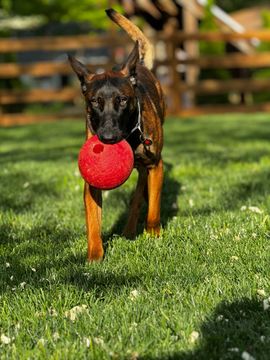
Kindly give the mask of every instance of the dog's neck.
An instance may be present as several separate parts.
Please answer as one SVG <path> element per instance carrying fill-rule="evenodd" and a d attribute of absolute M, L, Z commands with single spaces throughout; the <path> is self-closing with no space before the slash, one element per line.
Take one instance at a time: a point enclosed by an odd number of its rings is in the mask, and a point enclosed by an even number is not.
<path fill-rule="evenodd" d="M 132 129 L 129 134 L 126 138 L 126 140 L 134 133 L 137 131 L 138 131 L 139 138 L 139 142 L 143 144 L 145 146 L 149 146 L 152 144 L 152 140 L 146 136 L 144 134 L 143 130 L 142 117 L 141 104 L 139 99 L 137 96 L 137 113 L 138 113 L 137 117 L 137 121 L 135 125 Z"/>
<path fill-rule="evenodd" d="M 135 125 L 132 129 L 127 137 L 128 138 L 133 133 L 137 130 L 142 134 L 143 134 L 142 130 L 141 117 L 141 107 L 139 99 L 137 97 L 137 111 L 138 113 L 137 117 L 137 121 Z"/>

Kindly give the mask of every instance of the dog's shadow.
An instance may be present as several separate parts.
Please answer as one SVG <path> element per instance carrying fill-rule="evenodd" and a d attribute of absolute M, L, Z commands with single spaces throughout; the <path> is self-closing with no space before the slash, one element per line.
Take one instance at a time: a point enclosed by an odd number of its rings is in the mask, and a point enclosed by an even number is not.
<path fill-rule="evenodd" d="M 177 214 L 178 210 L 177 204 L 177 200 L 181 186 L 181 184 L 172 177 L 171 172 L 173 165 L 164 161 L 164 181 L 162 193 L 161 204 L 161 224 L 164 229 L 170 220 Z M 127 195 L 123 193 L 118 193 L 117 195 L 118 201 L 125 203 L 125 207 L 122 211 L 118 218 L 109 232 L 103 234 L 103 240 L 106 252 L 107 245 L 112 239 L 114 234 L 121 235 L 127 220 L 129 208 L 130 201 L 132 197 L 132 193 L 127 201 Z M 143 233 L 144 229 L 146 216 L 147 212 L 147 206 L 145 202 L 144 202 L 141 210 L 137 228 L 137 236 Z"/>

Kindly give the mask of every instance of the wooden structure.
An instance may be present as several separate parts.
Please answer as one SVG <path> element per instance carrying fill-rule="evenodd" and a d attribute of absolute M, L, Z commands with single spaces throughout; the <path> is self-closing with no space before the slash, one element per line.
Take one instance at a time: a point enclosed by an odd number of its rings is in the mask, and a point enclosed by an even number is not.
<path fill-rule="evenodd" d="M 213 105 L 209 102 L 201 106 L 196 105 L 198 96 L 211 96 L 221 94 L 264 92 L 270 90 L 270 79 L 234 78 L 227 80 L 220 80 L 212 78 L 199 80 L 200 73 L 205 70 L 218 69 L 226 69 L 234 75 L 238 70 L 251 72 L 255 69 L 270 67 L 270 52 L 259 53 L 256 48 L 260 41 L 270 41 L 270 32 L 258 30 L 261 25 L 260 13 L 264 8 L 256 7 L 252 9 L 235 12 L 230 16 L 217 6 L 212 6 L 211 11 L 219 28 L 217 32 L 199 32 L 198 27 L 199 22 L 204 16 L 204 7 L 207 0 L 152 0 L 138 1 L 120 0 L 128 16 L 143 16 L 150 26 L 144 28 L 156 48 L 156 61 L 154 70 L 161 81 L 165 94 L 169 113 L 182 116 L 187 115 L 214 112 L 270 110 L 270 104 L 239 104 Z M 83 106 L 78 82 L 73 75 L 65 54 L 71 52 L 88 65 L 91 71 L 99 71 L 110 68 L 124 58 L 132 44 L 126 36 L 118 32 L 113 24 L 111 34 L 96 36 L 83 35 L 71 37 L 68 36 L 14 39 L 0 39 L 0 58 L 16 58 L 20 54 L 31 58 L 29 62 L 22 61 L 12 62 L 7 60 L 0 63 L 0 126 L 66 118 L 83 117 Z M 217 41 L 232 45 L 236 52 L 219 55 L 202 55 L 199 51 L 200 41 L 215 42 Z M 26 107 L 30 104 L 49 104 L 57 102 L 65 103 L 65 110 L 60 112 L 36 114 L 22 111 L 22 107 Z M 52 60 L 38 60 L 31 57 L 32 51 L 42 53 L 56 52 L 62 54 Z M 23 80 L 27 77 L 31 79 L 31 86 L 15 90 L 10 84 L 16 79 Z M 98 49 L 107 56 L 94 60 L 92 54 Z M 46 88 L 37 86 L 41 83 L 32 79 L 52 79 L 47 82 Z M 52 80 L 56 78 L 66 79 L 63 83 L 55 85 Z"/>
<path fill-rule="evenodd" d="M 128 0 L 118 0 L 124 8 L 126 14 L 129 18 L 143 17 L 147 25 L 145 26 L 146 30 L 148 25 L 158 38 L 164 34 L 167 35 L 182 31 L 186 33 L 195 33 L 199 31 L 200 24 L 207 13 L 208 19 L 211 13 L 212 26 L 223 32 L 242 33 L 246 31 L 244 17 L 250 16 L 250 12 L 241 13 L 237 12 L 232 16 L 216 5 L 208 6 L 208 0 L 148 0 L 144 1 L 134 0 L 131 2 Z M 249 41 L 242 39 L 232 39 L 224 44 L 225 51 L 230 53 L 235 52 L 240 52 L 246 54 L 256 53 L 258 44 L 258 39 L 252 39 Z M 199 41 L 186 41 L 178 44 L 176 50 L 178 59 L 187 58 L 195 58 L 199 56 Z M 205 71 L 201 68 L 194 66 L 181 66 L 181 76 L 190 89 L 194 87 L 200 76 L 204 76 Z M 198 98 L 193 91 L 187 90 L 182 98 L 185 107 L 191 107 L 195 105 Z M 233 77 L 246 78 L 250 75 L 250 71 L 243 69 L 232 69 L 226 70 Z M 231 96 L 233 101 L 246 102 L 251 98 L 250 93 L 246 92 L 237 94 Z M 254 13 L 257 17 L 257 25 L 260 12 L 258 8 Z M 156 52 L 157 60 L 160 52 Z M 242 23 L 237 20 L 239 17 Z M 172 50 L 170 45 L 170 52 Z"/>
<path fill-rule="evenodd" d="M 270 32 L 258 30 L 260 9 L 236 12 L 230 16 L 217 6 L 212 6 L 211 11 L 220 31 L 208 33 L 199 32 L 198 27 L 199 21 L 205 16 L 204 7 L 207 0 L 152 0 L 138 1 L 120 0 L 128 16 L 143 16 L 150 26 L 144 28 L 156 48 L 156 61 L 154 70 L 161 81 L 167 101 L 168 113 L 180 115 L 180 116 L 213 112 L 270 110 L 270 104 L 241 104 L 211 105 L 210 101 L 202 106 L 196 105 L 198 96 L 211 96 L 219 94 L 248 93 L 270 91 L 270 79 L 234 78 L 227 80 L 220 80 L 212 78 L 199 80 L 200 73 L 205 70 L 216 69 L 226 69 L 234 75 L 239 69 L 244 71 L 270 67 L 270 52 L 258 53 L 256 47 L 260 41 L 270 41 Z M 99 71 L 110 68 L 115 64 L 121 62 L 132 45 L 126 36 L 118 32 L 113 24 L 111 34 L 95 36 L 83 35 L 71 37 L 68 36 L 14 39 L 0 39 L 0 58 L 15 58 L 21 54 L 29 58 L 33 52 L 50 53 L 56 52 L 61 55 L 51 60 L 38 60 L 33 57 L 27 62 L 20 61 L 15 62 L 7 61 L 0 63 L 0 126 L 66 118 L 84 117 L 84 111 L 79 86 L 66 59 L 65 53 L 71 52 L 88 65 L 91 71 Z M 236 52 L 219 55 L 202 55 L 199 51 L 200 41 L 215 42 L 217 41 L 232 45 Z M 22 107 L 26 107 L 30 104 L 49 104 L 57 102 L 65 103 L 64 111 L 36 114 L 22 111 Z M 14 79 L 22 80 L 31 78 L 31 86 L 16 90 L 10 85 Z M 105 56 L 94 59 L 93 54 L 98 48 Z M 46 84 L 46 88 L 37 86 L 42 83 L 33 79 L 49 79 Z M 66 81 L 56 84 L 51 80 L 60 77 Z M 245 20 L 253 24 L 246 32 Z M 247 20 L 253 16 L 254 21 Z"/>
<path fill-rule="evenodd" d="M 264 12 L 270 12 L 270 6 L 265 4 L 265 5 L 254 6 L 236 11 L 230 14 L 231 17 L 240 24 L 247 30 L 255 30 L 262 29 L 263 25 L 263 16 L 262 16 Z"/>
<path fill-rule="evenodd" d="M 19 39 L 0 39 L 0 54 L 16 54 L 21 53 L 26 54 L 33 51 L 42 52 L 50 52 L 59 51 L 63 54 L 58 61 L 33 61 L 25 63 L 4 62 L 0 63 L 0 81 L 10 80 L 27 76 L 34 78 L 49 78 L 55 76 L 72 76 L 73 73 L 67 59 L 66 54 L 71 51 L 76 52 L 79 58 L 84 54 L 86 49 L 104 49 L 109 50 L 109 54 L 104 62 L 104 56 L 101 60 L 94 63 L 88 63 L 89 69 L 94 72 L 107 68 L 111 68 L 116 62 L 116 57 L 115 50 L 131 44 L 126 36 L 116 37 L 112 35 L 97 36 L 81 35 L 72 37 L 63 36 L 53 37 L 39 37 Z M 63 102 L 67 104 L 74 105 L 82 100 L 77 79 L 69 85 L 54 87 L 53 84 L 49 88 L 11 89 L 8 88 L 0 89 L 0 126 L 30 123 L 45 120 L 49 121 L 55 119 L 66 118 L 83 117 L 83 106 L 69 106 L 68 111 L 53 113 L 39 114 L 8 112 L 4 109 L 11 108 L 15 104 L 25 104 Z"/>
<path fill-rule="evenodd" d="M 179 32 L 171 34 L 163 34 L 154 39 L 157 44 L 161 39 L 166 45 L 164 59 L 156 61 L 155 71 L 162 67 L 169 69 L 168 77 L 161 79 L 167 101 L 169 113 L 182 116 L 196 114 L 235 111 L 270 111 L 270 103 L 243 105 L 218 105 L 186 106 L 183 102 L 183 95 L 189 92 L 194 95 L 203 94 L 211 96 L 213 94 L 225 94 L 234 91 L 246 91 L 253 92 L 270 91 L 270 78 L 252 79 L 232 79 L 228 80 L 206 79 L 190 83 L 182 80 L 178 70 L 179 66 L 192 67 L 197 69 L 270 68 L 270 52 L 245 54 L 237 53 L 218 55 L 191 56 L 178 59 L 176 55 L 179 44 L 197 42 L 202 40 L 210 42 L 219 41 L 235 41 L 242 40 L 249 41 L 255 38 L 262 41 L 270 41 L 270 31 L 251 31 L 243 33 L 209 32 L 202 33 L 186 32 L 188 33 Z M 0 90 L 0 104 L 2 111 L 0 115 L 0 125 L 8 125 L 26 123 L 44 120 L 51 120 L 57 118 L 72 118 L 76 116 L 83 118 L 83 105 L 77 106 L 76 111 L 41 115 L 17 113 L 4 113 L 5 106 L 20 103 L 49 103 L 59 101 L 75 105 L 81 97 L 77 81 L 73 82 L 76 86 L 70 85 L 64 87 L 43 89 L 37 88 L 32 88 L 28 90 L 20 90 L 4 89 Z M 91 48 L 97 48 L 111 46 L 111 53 L 105 64 L 89 64 L 90 69 L 94 71 L 101 68 L 110 68 L 115 62 L 115 55 L 112 49 L 122 49 L 132 45 L 126 36 L 105 35 L 100 37 L 86 35 L 74 37 L 49 37 L 18 40 L 19 39 L 0 39 L 0 53 L 23 52 L 34 50 L 44 51 L 53 50 L 63 50 L 63 54 L 71 50 L 82 51 L 91 44 Z M 68 75 L 72 73 L 69 65 L 65 59 L 61 62 L 32 62 L 27 64 L 5 63 L 0 63 L 0 79 L 9 79 L 27 75 L 33 77 L 48 77 L 58 74 Z"/>
<path fill-rule="evenodd" d="M 182 94 L 186 91 L 192 91 L 196 94 L 204 94 L 208 95 L 219 94 L 224 94 L 235 91 L 243 92 L 247 90 L 252 93 L 270 91 L 270 78 L 252 79 L 236 79 L 222 80 L 210 79 L 198 81 L 194 86 L 180 80 L 179 77 L 175 77 L 169 87 L 165 87 L 167 94 L 175 92 L 175 86 Z M 270 52 L 262 52 L 264 53 L 248 54 L 236 53 L 220 55 L 207 55 L 196 57 L 188 57 L 176 62 L 186 66 L 195 66 L 201 69 L 233 69 L 231 68 L 248 69 L 269 68 L 270 62 Z M 179 42 L 196 41 L 204 40 L 209 42 L 218 41 L 251 40 L 255 38 L 262 41 L 270 42 L 270 31 L 250 31 L 243 33 L 226 33 L 216 32 L 194 33 L 180 33 L 175 34 L 169 38 L 163 37 L 165 42 L 172 44 L 177 48 Z M 189 108 L 185 108 L 178 97 L 178 104 L 173 105 L 174 112 L 180 115 L 188 115 L 210 113 L 242 111 L 240 112 L 265 111 L 270 111 L 270 103 L 266 103 L 245 105 L 235 105 L 231 104 L 219 105 L 211 105 L 193 106 Z M 170 95 L 175 99 L 177 97 Z"/>

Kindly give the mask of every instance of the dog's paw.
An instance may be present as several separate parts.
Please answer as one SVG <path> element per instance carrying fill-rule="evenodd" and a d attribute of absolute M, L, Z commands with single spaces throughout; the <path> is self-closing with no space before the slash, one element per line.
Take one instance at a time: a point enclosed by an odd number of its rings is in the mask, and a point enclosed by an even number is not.
<path fill-rule="evenodd" d="M 122 236 L 128 240 L 135 240 L 136 236 L 136 234 L 131 234 L 123 232 L 122 235 Z"/>
<path fill-rule="evenodd" d="M 130 240 L 134 240 L 136 236 L 136 228 L 132 227 L 134 228 L 125 227 L 122 233 L 122 236 Z"/>
<path fill-rule="evenodd" d="M 147 224 L 146 231 L 146 232 L 152 236 L 159 237 L 161 232 L 161 228 L 159 223 L 157 224 Z"/>
<path fill-rule="evenodd" d="M 103 260 L 104 256 L 104 251 L 102 246 L 100 247 L 93 247 L 89 249 L 88 250 L 88 254 L 87 258 L 88 262 L 101 262 Z"/>

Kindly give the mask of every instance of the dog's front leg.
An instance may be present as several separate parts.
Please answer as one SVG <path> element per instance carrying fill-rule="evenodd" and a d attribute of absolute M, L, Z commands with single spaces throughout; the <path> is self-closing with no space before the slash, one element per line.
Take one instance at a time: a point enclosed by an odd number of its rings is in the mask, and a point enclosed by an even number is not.
<path fill-rule="evenodd" d="M 154 167 L 149 169 L 148 178 L 148 210 L 146 224 L 146 231 L 154 235 L 159 236 L 160 232 L 160 211 L 161 195 L 163 180 L 163 162 L 161 158 L 158 164 Z"/>
<path fill-rule="evenodd" d="M 102 241 L 101 236 L 101 221 L 102 201 L 102 197 L 101 190 L 96 189 L 92 187 L 87 183 L 85 183 L 84 192 L 84 198 L 86 221 L 87 232 L 88 248 L 88 261 L 98 261 L 102 260 L 104 253 Z"/>
<path fill-rule="evenodd" d="M 143 196 L 145 188 L 147 184 L 147 169 L 144 167 L 139 167 L 138 170 L 139 176 L 138 174 L 137 186 L 132 198 L 128 217 L 127 223 L 124 229 L 123 234 L 125 237 L 130 238 L 134 238 L 136 234 L 137 226 L 140 210 L 143 200 Z"/>

